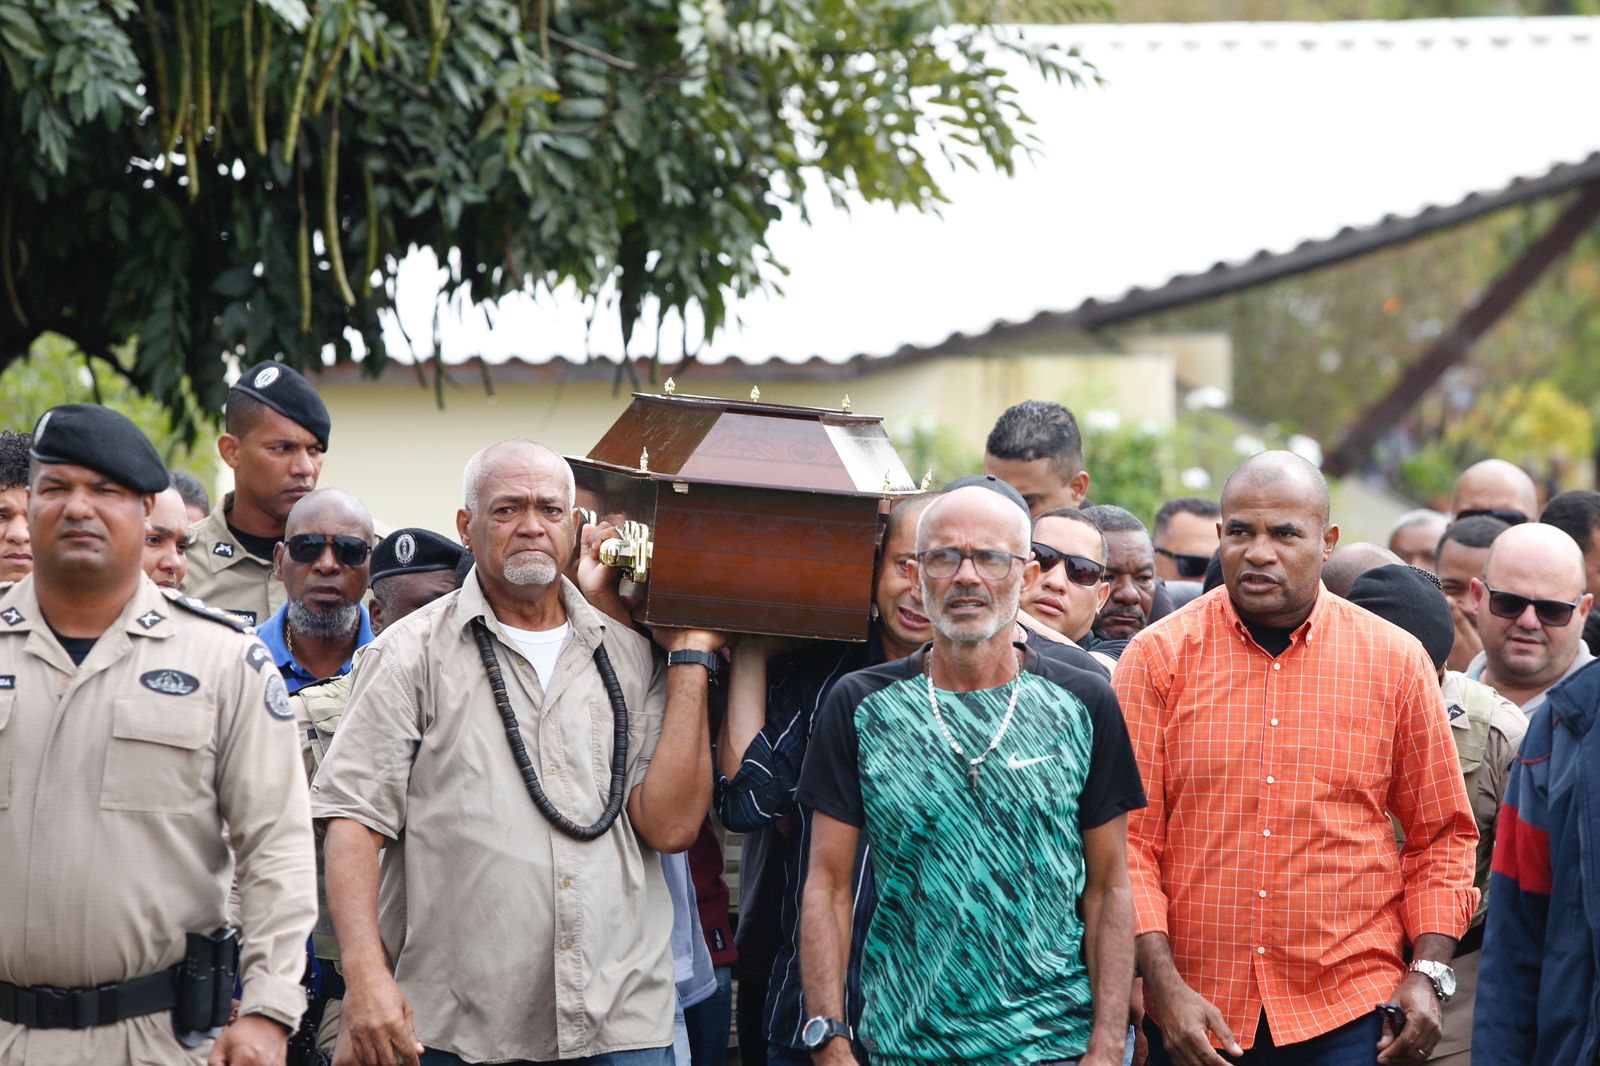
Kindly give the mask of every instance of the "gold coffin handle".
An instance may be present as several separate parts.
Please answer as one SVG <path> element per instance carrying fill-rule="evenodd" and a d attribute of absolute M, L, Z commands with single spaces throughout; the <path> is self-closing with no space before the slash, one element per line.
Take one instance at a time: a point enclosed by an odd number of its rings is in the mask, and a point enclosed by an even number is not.
<path fill-rule="evenodd" d="M 603 565 L 621 569 L 629 580 L 642 584 L 647 580 L 653 557 L 653 546 L 650 528 L 647 524 L 635 521 L 627 521 L 617 530 L 617 534 L 599 545 L 599 559 Z M 581 509 L 586 524 L 599 525 L 598 519 L 594 512 Z"/>

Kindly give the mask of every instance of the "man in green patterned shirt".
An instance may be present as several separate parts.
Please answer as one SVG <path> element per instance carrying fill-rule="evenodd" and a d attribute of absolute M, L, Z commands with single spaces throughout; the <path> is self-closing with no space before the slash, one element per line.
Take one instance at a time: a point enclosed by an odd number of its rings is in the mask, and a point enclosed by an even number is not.
<path fill-rule="evenodd" d="M 862 1040 L 876 1066 L 1039 1066 L 1080 1062 L 1085 1066 L 1117 1066 L 1123 1059 L 1133 967 L 1133 908 L 1126 863 L 1126 813 L 1146 803 L 1120 709 L 1105 678 L 1039 655 L 1012 640 L 1022 586 L 1036 576 L 1026 515 L 1000 492 L 970 487 L 953 490 L 928 507 L 919 522 L 915 571 L 935 638 L 921 653 L 846 676 L 837 683 L 819 714 L 801 780 L 798 798 L 816 812 L 802 919 L 802 970 L 809 1021 L 804 1035 L 819 1066 L 846 1066 L 853 1061 L 841 1018 L 842 980 L 849 941 L 851 861 L 862 831 L 871 844 L 880 900 L 864 947 Z"/>

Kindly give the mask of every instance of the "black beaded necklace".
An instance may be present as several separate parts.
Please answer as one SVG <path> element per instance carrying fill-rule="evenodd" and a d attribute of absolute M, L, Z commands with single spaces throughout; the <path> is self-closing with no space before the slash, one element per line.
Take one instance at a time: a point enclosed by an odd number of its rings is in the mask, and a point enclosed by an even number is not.
<path fill-rule="evenodd" d="M 597 644 L 592 654 L 611 704 L 614 724 L 614 745 L 609 790 L 606 806 L 599 818 L 588 826 L 580 825 L 560 813 L 545 793 L 533 767 L 510 703 L 491 635 L 481 619 L 475 618 L 472 622 L 474 633 L 509 744 L 527 790 L 540 812 L 562 833 L 579 840 L 594 840 L 608 831 L 623 808 L 629 714 L 622 690 L 603 645 Z"/>

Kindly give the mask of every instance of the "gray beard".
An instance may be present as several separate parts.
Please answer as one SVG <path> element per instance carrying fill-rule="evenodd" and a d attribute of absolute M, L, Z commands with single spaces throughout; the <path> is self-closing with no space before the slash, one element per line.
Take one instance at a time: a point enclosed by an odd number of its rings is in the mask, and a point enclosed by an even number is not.
<path fill-rule="evenodd" d="M 542 553 L 530 552 L 506 561 L 503 567 L 503 578 L 513 585 L 524 586 L 548 586 L 557 579 L 557 570 L 554 560 Z"/>
<path fill-rule="evenodd" d="M 357 631 L 360 621 L 359 605 L 352 603 L 333 610 L 321 610 L 309 607 L 300 601 L 292 601 L 288 604 L 287 617 L 292 630 L 305 636 L 326 639 L 349 637 Z"/>
<path fill-rule="evenodd" d="M 994 601 L 996 611 L 991 624 L 981 627 L 974 623 L 957 624 L 950 621 L 943 610 L 942 603 L 937 605 L 928 595 L 928 588 L 924 588 L 924 610 L 935 630 L 956 644 L 982 644 L 991 639 L 1014 622 L 1020 605 L 1021 587 L 1020 583 L 1007 592 L 997 595 Z"/>

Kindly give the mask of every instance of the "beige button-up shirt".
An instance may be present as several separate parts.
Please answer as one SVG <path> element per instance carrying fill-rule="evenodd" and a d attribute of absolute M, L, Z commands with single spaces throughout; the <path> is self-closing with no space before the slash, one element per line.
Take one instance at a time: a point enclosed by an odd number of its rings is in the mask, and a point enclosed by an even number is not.
<path fill-rule="evenodd" d="M 296 733 L 284 688 L 260 640 L 181 606 L 146 579 L 80 666 L 75 666 L 42 617 L 30 576 L 0 595 L 0 980 L 21 986 L 87 987 L 144 976 L 181 962 L 189 932 L 211 933 L 225 924 L 229 888 L 236 875 L 242 904 L 242 1008 L 293 1027 L 303 1010 L 304 948 L 316 911 L 311 822 Z M 203 1061 L 210 1044 L 192 1052 L 177 1045 L 169 1011 L 87 1029 L 32 1030 L 0 1021 L 0 1063 L 19 1064 Z"/>
<path fill-rule="evenodd" d="M 190 529 L 191 545 L 187 553 L 188 569 L 182 586 L 184 593 L 239 616 L 255 625 L 263 624 L 286 600 L 286 587 L 273 577 L 273 564 L 250 554 L 228 528 L 226 516 L 235 495 L 230 491 L 212 511 Z"/>
<path fill-rule="evenodd" d="M 613 712 L 591 654 L 603 641 L 630 711 L 625 795 L 642 781 L 659 737 L 666 693 L 665 668 L 644 637 L 599 615 L 564 578 L 560 594 L 573 628 L 545 693 L 533 669 L 512 646 L 485 600 L 474 571 L 462 587 L 387 628 L 354 666 L 351 698 L 311 791 L 315 818 L 349 818 L 392 840 L 404 831 L 406 937 L 396 954 L 395 975 L 413 1007 L 415 1032 L 424 1045 L 476 1061 L 553 1060 L 670 1044 L 674 991 L 670 938 L 673 912 L 658 858 L 635 834 L 625 809 L 607 834 L 585 843 L 560 834 L 534 806 L 513 759 L 470 623 L 482 618 L 489 629 L 526 748 L 548 797 L 567 818 L 588 825 L 604 810 L 613 748 Z"/>

